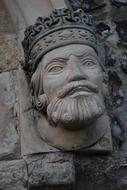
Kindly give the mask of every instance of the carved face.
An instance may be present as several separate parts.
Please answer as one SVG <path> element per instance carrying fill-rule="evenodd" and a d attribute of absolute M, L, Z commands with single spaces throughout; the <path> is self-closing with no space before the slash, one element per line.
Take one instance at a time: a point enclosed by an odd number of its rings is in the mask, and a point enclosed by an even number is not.
<path fill-rule="evenodd" d="M 103 77 L 102 72 L 97 55 L 93 48 L 86 45 L 72 44 L 74 45 L 69 45 L 55 49 L 49 52 L 44 56 L 39 65 L 32 79 L 33 87 L 36 92 L 36 96 L 43 102 L 44 96 L 48 103 L 47 108 L 47 117 L 52 126 L 53 125 L 63 127 L 69 129 L 79 129 L 85 126 L 88 126 L 104 113 L 103 99 L 102 92 L 102 85 Z"/>

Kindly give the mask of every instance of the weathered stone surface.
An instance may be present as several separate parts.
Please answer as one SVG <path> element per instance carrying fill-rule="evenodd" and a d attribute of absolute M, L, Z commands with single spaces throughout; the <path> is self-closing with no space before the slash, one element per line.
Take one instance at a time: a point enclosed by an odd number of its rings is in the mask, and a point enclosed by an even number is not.
<path fill-rule="evenodd" d="M 45 154 L 36 156 L 28 156 L 24 158 L 26 162 L 27 166 L 28 174 L 28 185 L 30 190 L 32 189 L 33 190 L 34 188 L 38 190 L 39 188 L 47 186 L 47 187 L 52 186 L 52 187 L 57 186 L 64 186 L 68 188 L 73 186 L 75 182 L 75 171 L 73 161 L 73 157 L 71 154 L 63 153 L 47 153 L 49 154 Z"/>
<path fill-rule="evenodd" d="M 60 0 L 50 0 L 52 4 L 54 9 L 65 8 L 66 8 L 66 5 L 64 0 L 58 1 Z"/>
<path fill-rule="evenodd" d="M 111 20 L 119 22 L 117 21 L 121 21 L 126 19 L 127 6 L 122 6 L 119 8 L 118 8 L 114 6 L 113 6 L 111 10 Z"/>
<path fill-rule="evenodd" d="M 50 146 L 39 138 L 38 139 L 38 134 L 35 126 L 37 125 L 34 118 L 36 116 L 36 112 L 33 109 L 32 103 L 31 100 L 32 99 L 31 97 L 29 85 L 28 85 L 29 83 L 25 74 L 23 70 L 19 70 L 18 76 L 20 95 L 19 94 L 20 100 L 20 121 L 21 139 L 21 151 L 22 155 L 25 155 L 40 152 L 53 152 L 58 151 L 58 150 Z"/>
<path fill-rule="evenodd" d="M 1 161 L 0 164 L 0 190 L 26 190 L 25 186 L 27 186 L 27 170 L 25 162 L 22 160 L 15 160 L 11 161 Z"/>
<path fill-rule="evenodd" d="M 23 25 L 32 24 L 34 20 L 35 21 L 37 17 L 43 15 L 47 15 L 51 12 L 53 8 L 52 4 L 50 0 L 35 0 L 37 1 L 31 0 L 24 1 L 17 0 L 13 2 L 11 2 L 8 0 L 4 0 L 5 3 L 7 8 L 9 11 L 12 17 L 12 19 L 15 24 L 19 28 L 23 27 Z M 21 23 L 24 22 L 26 23 Z"/>
<path fill-rule="evenodd" d="M 121 41 L 123 41 L 127 43 L 127 20 L 122 20 L 124 21 L 116 22 L 117 25 L 116 30 L 117 31 Z"/>
<path fill-rule="evenodd" d="M 19 63 L 18 58 L 19 60 L 19 49 L 17 39 L 17 35 L 16 35 L 14 30 L 14 26 L 11 20 L 11 18 L 8 13 L 2 1 L 0 1 L 0 72 L 5 71 L 7 71 L 13 69 L 18 68 Z"/>
<path fill-rule="evenodd" d="M 127 0 L 110 0 L 112 5 L 115 5 L 117 7 L 123 6 L 127 6 Z"/>
<path fill-rule="evenodd" d="M 75 160 L 77 172 L 77 184 L 76 189 L 84 190 L 84 186 L 85 188 L 85 190 L 95 190 L 93 189 L 102 190 L 126 190 L 127 186 L 127 177 L 126 162 L 126 158 L 123 158 L 123 154 L 122 156 L 119 155 L 119 151 L 117 148 L 112 155 L 103 156 L 98 155 L 98 156 L 85 157 L 78 155 L 76 156 Z"/>
<path fill-rule="evenodd" d="M 66 1 L 67 5 L 75 10 L 80 9 L 82 9 L 88 12 L 90 12 L 97 9 L 104 7 L 105 5 L 102 0 L 89 0 L 91 1 L 85 0 L 81 1 L 81 0 L 78 1 L 74 0 L 66 0 L 65 3 Z"/>
<path fill-rule="evenodd" d="M 5 5 L 4 5 L 3 1 L 0 1 L 0 32 L 5 32 L 9 33 L 10 31 L 10 33 L 14 32 L 14 25 L 12 23 L 11 18 L 9 14 L 6 9 Z"/>
<path fill-rule="evenodd" d="M 0 158 L 4 157 L 5 156 L 14 156 L 16 149 L 16 148 L 20 148 L 18 146 L 18 128 L 17 130 L 18 124 L 18 92 L 17 85 L 16 81 L 17 81 L 16 71 L 13 71 L 9 72 L 5 72 L 0 74 L 0 116 Z M 19 149 L 18 152 L 20 151 Z"/>
<path fill-rule="evenodd" d="M 75 179 L 75 170 L 73 160 L 73 155 L 69 154 L 61 153 L 47 153 L 49 154 L 38 155 L 28 156 L 21 160 L 5 161 L 1 161 L 0 164 L 0 190 L 29 190 L 42 190 L 42 188 L 46 190 L 52 189 L 56 190 L 57 189 L 69 190 L 73 188 L 74 187 Z"/>
<path fill-rule="evenodd" d="M 16 34 L 12 34 L 0 33 L 0 72 L 5 71 L 12 70 L 18 68 L 19 62 L 19 49 L 18 45 L 17 38 Z"/>
<path fill-rule="evenodd" d="M 45 186 L 44 185 L 43 190 L 74 190 L 75 188 L 76 187 L 71 187 L 65 186 L 61 185 L 63 186 L 53 186 L 55 187 L 51 186 L 47 187 Z M 42 190 L 42 188 L 33 188 L 30 190 Z"/>
<path fill-rule="evenodd" d="M 114 189 L 122 190 L 126 190 L 127 186 L 127 164 L 124 164 L 118 167 L 119 168 L 112 170 L 111 168 L 108 173 L 107 171 L 107 180 L 109 180 L 109 181 L 114 187 Z"/>

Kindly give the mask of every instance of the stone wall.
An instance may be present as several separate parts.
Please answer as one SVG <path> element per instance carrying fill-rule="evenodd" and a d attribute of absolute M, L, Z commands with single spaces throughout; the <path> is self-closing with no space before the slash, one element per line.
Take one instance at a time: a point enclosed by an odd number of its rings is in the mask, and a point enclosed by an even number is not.
<path fill-rule="evenodd" d="M 110 94 L 106 99 L 107 109 L 110 117 L 112 134 L 113 138 L 113 152 L 108 155 L 93 155 L 89 156 L 75 155 L 75 163 L 77 170 L 77 182 L 76 189 L 85 190 L 126 190 L 127 188 L 127 139 L 126 135 L 127 125 L 127 89 L 127 62 L 126 58 L 127 50 L 127 40 L 126 36 L 127 28 L 126 18 L 127 6 L 127 1 L 118 0 L 107 1 L 95 1 L 97 4 L 87 11 L 96 17 L 96 25 L 98 36 L 100 39 L 100 44 L 105 48 L 101 51 L 102 57 L 103 63 L 104 63 L 109 80 L 107 81 L 109 88 Z"/>
<path fill-rule="evenodd" d="M 126 0 L 98 0 L 94 5 L 92 0 L 89 6 L 85 7 L 86 11 L 95 16 L 97 33 L 100 40 L 101 54 L 102 61 L 105 66 L 108 77 L 107 83 L 109 87 L 110 94 L 106 99 L 107 110 L 110 117 L 113 140 L 113 151 L 111 154 L 103 155 L 86 155 L 56 152 L 25 156 L 21 156 L 20 130 L 21 120 L 19 109 L 21 103 L 19 99 L 20 95 L 20 89 L 18 80 L 20 73 L 21 52 L 18 37 L 14 29 L 15 28 L 3 3 L 0 0 L 0 81 L 0 132 L 0 190 L 48 190 L 62 189 L 89 190 L 127 190 L 127 139 L 126 134 L 127 122 L 127 38 L 126 34 L 127 30 L 127 20 L 126 18 L 127 4 Z M 70 4 L 68 5 L 72 8 L 75 8 Z"/>

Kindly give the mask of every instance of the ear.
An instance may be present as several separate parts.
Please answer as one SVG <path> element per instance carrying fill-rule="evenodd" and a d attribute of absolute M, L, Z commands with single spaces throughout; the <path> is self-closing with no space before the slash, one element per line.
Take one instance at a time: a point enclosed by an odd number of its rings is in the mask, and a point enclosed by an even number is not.
<path fill-rule="evenodd" d="M 48 99 L 46 95 L 47 94 L 41 94 L 43 95 L 39 95 L 39 97 L 35 96 L 33 96 L 33 104 L 36 109 L 40 111 L 42 111 L 46 110 L 48 103 Z"/>

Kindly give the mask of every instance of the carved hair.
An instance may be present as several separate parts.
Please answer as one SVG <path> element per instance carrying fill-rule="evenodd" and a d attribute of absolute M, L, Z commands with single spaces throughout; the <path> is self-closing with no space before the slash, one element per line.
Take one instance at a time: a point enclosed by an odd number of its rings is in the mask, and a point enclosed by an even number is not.
<path fill-rule="evenodd" d="M 43 88 L 43 77 L 42 68 L 42 64 L 39 64 L 38 67 L 33 75 L 31 79 L 31 84 L 33 99 L 33 104 L 36 108 L 37 109 L 41 111 L 45 111 L 46 107 L 47 107 L 48 99 L 46 95 L 45 93 L 44 95 Z"/>

